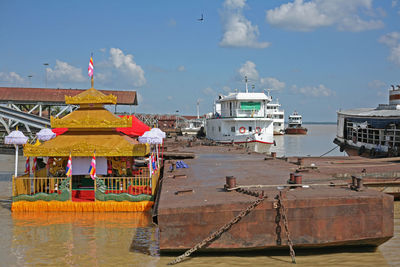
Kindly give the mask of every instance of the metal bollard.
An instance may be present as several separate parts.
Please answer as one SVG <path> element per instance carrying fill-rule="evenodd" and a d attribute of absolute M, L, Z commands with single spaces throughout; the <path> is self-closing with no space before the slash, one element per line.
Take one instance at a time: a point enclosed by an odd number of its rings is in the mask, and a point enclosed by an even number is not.
<path fill-rule="evenodd" d="M 231 189 L 236 187 L 236 177 L 232 176 L 226 176 L 226 183 L 227 189 Z"/>
<path fill-rule="evenodd" d="M 302 175 L 298 174 L 294 174 L 294 178 L 295 184 L 302 184 Z"/>
<path fill-rule="evenodd" d="M 295 178 L 295 173 L 290 173 L 290 177 L 288 183 L 290 184 L 294 184 L 295 183 L 295 179 L 294 176 Z"/>

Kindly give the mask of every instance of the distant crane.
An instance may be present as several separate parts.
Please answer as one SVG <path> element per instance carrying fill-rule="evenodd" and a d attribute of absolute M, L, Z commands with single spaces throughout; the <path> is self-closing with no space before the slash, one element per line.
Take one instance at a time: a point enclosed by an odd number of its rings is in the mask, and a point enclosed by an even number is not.
<path fill-rule="evenodd" d="M 202 17 L 196 20 L 203 22 L 201 21 L 204 21 L 204 18 L 202 13 L 201 16 Z"/>

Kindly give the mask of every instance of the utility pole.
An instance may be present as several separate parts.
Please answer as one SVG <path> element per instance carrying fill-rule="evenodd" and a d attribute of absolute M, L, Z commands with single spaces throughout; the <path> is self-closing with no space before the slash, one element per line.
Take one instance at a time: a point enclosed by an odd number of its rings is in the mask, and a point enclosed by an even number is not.
<path fill-rule="evenodd" d="M 47 88 L 47 66 L 49 66 L 49 63 L 43 63 L 43 64 L 45 67 L 45 88 Z"/>

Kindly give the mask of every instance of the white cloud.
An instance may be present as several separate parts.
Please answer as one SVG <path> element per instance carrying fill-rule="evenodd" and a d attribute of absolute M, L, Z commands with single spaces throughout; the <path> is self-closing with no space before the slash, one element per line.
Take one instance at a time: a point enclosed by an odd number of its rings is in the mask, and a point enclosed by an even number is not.
<path fill-rule="evenodd" d="M 384 25 L 381 20 L 365 20 L 357 13 L 361 12 L 365 16 L 376 16 L 372 6 L 372 0 L 313 0 L 309 1 L 299 0 L 294 0 L 296 1 L 285 4 L 283 4 L 277 8 L 266 11 L 266 20 L 272 25 L 277 27 L 295 31 L 311 31 L 319 27 L 336 26 L 338 30 L 355 32 L 382 28 Z"/>
<path fill-rule="evenodd" d="M 56 64 L 54 68 L 53 69 L 49 68 L 46 68 L 47 75 L 47 79 L 50 81 L 65 82 L 83 82 L 88 80 L 83 76 L 81 68 L 78 68 L 68 64 L 67 62 L 59 61 L 61 60 L 56 60 Z"/>
<path fill-rule="evenodd" d="M 106 48 L 100 48 L 99 50 L 100 52 L 105 53 L 106 52 Z"/>
<path fill-rule="evenodd" d="M 134 58 L 132 54 L 129 54 L 125 55 L 121 49 L 117 48 L 111 48 L 110 51 L 110 59 L 112 63 L 113 66 L 131 80 L 134 86 L 143 86 L 146 82 L 146 80 L 144 76 L 144 72 L 142 68 L 134 62 L 133 58 Z"/>
<path fill-rule="evenodd" d="M 295 85 L 292 86 L 292 91 L 308 96 L 317 97 L 326 97 L 330 96 L 335 95 L 335 92 L 325 86 L 326 85 L 321 84 L 318 86 L 307 86 L 300 88 L 299 88 Z"/>
<path fill-rule="evenodd" d="M 223 47 L 240 47 L 261 48 L 265 48 L 271 44 L 267 42 L 258 42 L 259 33 L 258 26 L 251 23 L 243 14 L 243 9 L 246 4 L 246 0 L 226 0 L 223 5 L 224 9 L 221 13 L 221 17 L 223 22 L 223 35 L 219 45 Z"/>
<path fill-rule="evenodd" d="M 13 86 L 26 84 L 26 80 L 20 76 L 20 75 L 15 72 L 11 72 L 7 73 L 3 72 L 0 72 L 0 82 L 2 85 L 7 84 L 13 85 Z"/>
<path fill-rule="evenodd" d="M 210 87 L 208 87 L 204 89 L 203 92 L 204 94 L 208 96 L 212 96 L 216 95 L 216 91 Z"/>
<path fill-rule="evenodd" d="M 173 100 L 173 97 L 171 96 L 167 96 L 167 98 L 169 101 Z"/>
<path fill-rule="evenodd" d="M 185 66 L 181 65 L 182 66 L 178 66 L 177 70 L 181 72 L 185 71 Z"/>
<path fill-rule="evenodd" d="M 281 90 L 285 87 L 285 83 L 275 78 L 271 77 L 265 77 L 267 78 L 262 78 L 260 79 L 261 85 L 268 87 L 265 89 L 279 90 Z"/>
<path fill-rule="evenodd" d="M 388 60 L 400 66 L 400 32 L 391 32 L 380 37 L 379 42 L 384 44 L 389 47 L 390 51 L 390 53 L 388 57 Z"/>
<path fill-rule="evenodd" d="M 371 89 L 382 89 L 386 87 L 387 86 L 385 82 L 378 80 L 374 80 L 368 83 L 368 87 Z"/>
<path fill-rule="evenodd" d="M 143 104 L 144 100 L 144 99 L 141 93 L 137 91 L 136 90 L 137 101 L 138 99 L 138 104 Z"/>
<path fill-rule="evenodd" d="M 395 7 L 396 6 L 398 1 L 397 0 L 393 0 L 392 3 L 392 7 Z"/>
<path fill-rule="evenodd" d="M 258 81 L 259 77 L 258 71 L 256 70 L 256 66 L 254 62 L 250 61 L 246 61 L 239 69 L 238 72 L 240 76 L 241 80 L 242 78 L 243 80 L 246 75 L 250 81 L 254 83 L 254 82 Z"/>

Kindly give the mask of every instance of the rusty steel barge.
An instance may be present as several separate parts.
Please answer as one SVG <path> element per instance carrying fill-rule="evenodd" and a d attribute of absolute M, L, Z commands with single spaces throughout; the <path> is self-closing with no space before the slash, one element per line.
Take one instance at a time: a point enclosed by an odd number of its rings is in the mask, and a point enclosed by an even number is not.
<path fill-rule="evenodd" d="M 365 163 L 351 162 L 352 158 L 286 158 L 278 159 L 247 151 L 241 148 L 229 146 L 197 146 L 188 148 L 180 148 L 180 151 L 192 151 L 196 158 L 183 160 L 190 167 L 177 169 L 173 162 L 166 161 L 162 185 L 154 210 L 154 221 L 158 224 L 160 231 L 159 247 L 161 252 L 183 251 L 200 244 L 200 250 L 234 250 L 281 249 L 292 245 L 296 248 L 313 248 L 337 246 L 367 246 L 376 247 L 393 237 L 393 196 L 363 187 L 360 176 L 391 171 L 395 173 L 400 172 L 400 166 L 391 162 Z M 348 186 L 347 181 L 354 174 L 353 185 Z M 227 177 L 231 175 L 237 179 Z"/>

